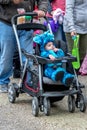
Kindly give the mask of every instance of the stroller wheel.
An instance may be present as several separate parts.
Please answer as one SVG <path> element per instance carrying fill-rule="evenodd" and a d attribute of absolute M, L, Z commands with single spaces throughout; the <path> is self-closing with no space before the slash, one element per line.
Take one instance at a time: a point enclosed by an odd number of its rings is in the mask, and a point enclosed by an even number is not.
<path fill-rule="evenodd" d="M 51 109 L 50 100 L 49 99 L 45 97 L 43 102 L 44 104 L 44 111 L 45 115 L 49 116 L 50 114 L 50 107 Z"/>
<path fill-rule="evenodd" d="M 80 102 L 79 103 L 80 107 L 80 111 L 83 112 L 87 111 L 86 110 L 86 103 L 83 95 L 81 93 L 79 97 L 80 98 Z"/>
<path fill-rule="evenodd" d="M 76 99 L 75 104 L 77 108 L 80 108 L 80 94 L 77 94 L 77 98 Z"/>
<path fill-rule="evenodd" d="M 14 86 L 14 84 L 13 84 L 9 86 L 8 92 L 8 96 L 9 102 L 14 103 L 16 99 L 16 90 Z"/>
<path fill-rule="evenodd" d="M 72 112 L 72 114 L 75 110 L 75 97 L 73 95 L 69 95 L 68 98 L 68 106 L 69 112 Z"/>
<path fill-rule="evenodd" d="M 34 116 L 38 116 L 39 110 L 39 105 L 38 98 L 37 97 L 33 97 L 32 102 L 32 113 Z"/>

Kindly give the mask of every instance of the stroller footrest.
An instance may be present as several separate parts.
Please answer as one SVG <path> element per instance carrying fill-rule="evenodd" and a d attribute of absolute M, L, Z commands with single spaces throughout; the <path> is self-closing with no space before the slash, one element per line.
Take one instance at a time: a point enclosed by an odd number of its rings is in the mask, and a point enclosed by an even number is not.
<path fill-rule="evenodd" d="M 79 90 L 65 90 L 67 91 L 55 92 L 47 92 L 43 93 L 43 95 L 41 96 L 48 97 L 58 97 L 62 96 L 75 94 L 79 92 Z"/>

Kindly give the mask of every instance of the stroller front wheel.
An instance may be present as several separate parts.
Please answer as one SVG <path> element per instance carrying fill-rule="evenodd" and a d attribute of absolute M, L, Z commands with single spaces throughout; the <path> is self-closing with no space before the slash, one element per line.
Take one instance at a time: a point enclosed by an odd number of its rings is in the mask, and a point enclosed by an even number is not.
<path fill-rule="evenodd" d="M 81 112 L 85 112 L 86 110 L 86 105 L 85 100 L 83 95 L 82 94 L 79 96 L 80 100 L 79 104 L 80 106 L 80 110 Z"/>
<path fill-rule="evenodd" d="M 50 107 L 51 109 L 50 100 L 49 99 L 45 97 L 43 102 L 44 104 L 44 111 L 45 115 L 49 116 L 50 114 Z"/>
<path fill-rule="evenodd" d="M 8 96 L 9 102 L 14 103 L 16 99 L 16 90 L 13 84 L 11 85 L 10 86 L 8 90 Z"/>
<path fill-rule="evenodd" d="M 32 113 L 34 116 L 38 116 L 39 110 L 39 105 L 38 98 L 37 97 L 33 97 L 32 102 Z"/>
<path fill-rule="evenodd" d="M 68 106 L 69 112 L 72 112 L 72 114 L 75 110 L 75 97 L 73 95 L 69 95 L 68 98 Z"/>

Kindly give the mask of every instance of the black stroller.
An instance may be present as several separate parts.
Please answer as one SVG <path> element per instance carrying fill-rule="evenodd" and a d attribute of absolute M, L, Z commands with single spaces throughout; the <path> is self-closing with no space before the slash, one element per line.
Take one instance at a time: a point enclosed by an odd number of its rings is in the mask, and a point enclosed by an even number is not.
<path fill-rule="evenodd" d="M 19 83 L 19 84 L 14 83 L 9 86 L 8 95 L 9 101 L 13 104 L 18 96 L 19 98 L 19 94 L 24 92 L 25 93 L 30 94 L 28 95 L 32 96 L 32 112 L 34 116 L 38 116 L 39 112 L 39 108 L 40 110 L 40 111 L 45 113 L 46 116 L 50 115 L 51 105 L 51 103 L 62 100 L 65 96 L 68 96 L 68 104 L 69 112 L 73 112 L 75 111 L 75 107 L 79 108 L 81 112 L 85 112 L 86 108 L 86 105 L 84 96 L 81 89 L 83 87 L 79 82 L 76 73 L 75 74 L 75 81 L 71 86 L 67 87 L 66 87 L 60 82 L 55 82 L 48 78 L 43 76 L 43 68 L 44 64 L 50 63 L 62 62 L 63 66 L 67 68 L 67 62 L 72 63 L 70 62 L 76 61 L 76 58 L 69 54 L 66 54 L 66 56 L 62 58 L 60 58 L 54 61 L 52 61 L 48 59 L 40 57 L 39 52 L 39 46 L 36 45 L 35 49 L 35 53 L 32 55 L 28 53 L 24 50 L 21 50 L 20 46 L 20 42 L 17 34 L 17 30 L 24 30 L 29 31 L 30 29 L 37 30 L 47 31 L 47 27 L 45 25 L 37 23 L 33 23 L 33 19 L 38 16 L 37 15 L 36 13 L 27 13 L 19 15 L 20 14 L 18 14 L 12 17 L 12 24 L 14 32 L 16 37 L 18 48 L 20 60 L 21 68 L 21 77 Z M 31 21 L 27 23 L 17 25 L 17 18 L 20 16 L 31 16 Z M 29 86 L 26 82 L 26 77 L 28 70 L 31 74 L 32 84 L 30 85 Z M 27 64 L 30 59 L 34 60 L 33 61 L 33 65 L 31 69 Z M 22 52 L 26 57 L 26 61 L 24 65 L 23 66 L 22 59 Z M 49 26 L 49 23 L 48 24 Z"/>

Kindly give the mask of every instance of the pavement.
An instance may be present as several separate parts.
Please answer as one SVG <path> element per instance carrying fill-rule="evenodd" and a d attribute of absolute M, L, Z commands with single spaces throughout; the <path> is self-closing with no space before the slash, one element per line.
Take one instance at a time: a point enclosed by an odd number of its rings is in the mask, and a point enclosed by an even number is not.
<path fill-rule="evenodd" d="M 34 117 L 32 114 L 31 101 L 32 103 L 32 97 L 24 93 L 22 94 L 20 94 L 18 98 L 16 100 L 14 104 L 11 104 L 8 99 L 8 94 L 0 94 L 0 130 L 45 130 L 43 129 L 48 130 L 87 130 L 87 110 L 85 113 L 81 112 L 80 111 L 77 107 L 74 113 L 70 113 L 68 110 L 67 96 L 62 100 L 58 102 L 54 103 L 53 107 L 51 107 L 51 112 L 50 116 L 46 116 L 44 113 L 40 112 L 38 117 Z M 87 76 L 79 76 L 79 81 L 85 85 L 86 86 L 84 92 L 83 92 L 85 95 L 86 97 L 87 87 Z M 16 80 L 12 80 L 12 82 L 17 82 L 18 79 L 14 79 Z"/>

